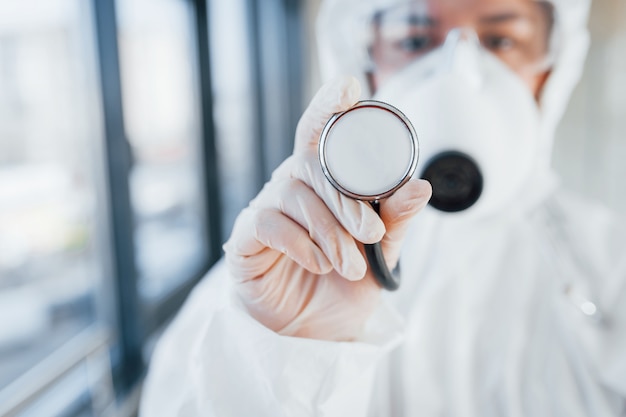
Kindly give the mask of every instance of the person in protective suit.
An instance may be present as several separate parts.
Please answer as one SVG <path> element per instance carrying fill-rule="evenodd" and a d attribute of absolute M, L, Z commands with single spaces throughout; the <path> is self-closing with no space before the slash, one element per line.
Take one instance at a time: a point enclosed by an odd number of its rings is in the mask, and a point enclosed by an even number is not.
<path fill-rule="evenodd" d="M 226 255 L 197 287 L 156 348 L 143 392 L 142 416 L 624 416 L 626 404 L 626 228 L 611 212 L 564 191 L 550 165 L 554 132 L 581 73 L 589 39 L 586 27 L 589 0 L 324 0 L 317 23 L 322 72 L 329 82 L 317 93 L 298 124 L 293 153 L 238 218 L 225 248 Z M 369 97 L 398 106 L 415 124 L 421 147 L 419 175 L 431 181 L 413 178 L 381 204 L 379 217 L 367 203 L 344 197 L 324 178 L 316 152 L 320 133 L 329 117 Z M 397 292 L 382 291 L 363 257 L 363 244 L 380 241 L 389 267 L 401 266 L 402 284 Z M 460 162 L 440 163 L 452 153 Z"/>

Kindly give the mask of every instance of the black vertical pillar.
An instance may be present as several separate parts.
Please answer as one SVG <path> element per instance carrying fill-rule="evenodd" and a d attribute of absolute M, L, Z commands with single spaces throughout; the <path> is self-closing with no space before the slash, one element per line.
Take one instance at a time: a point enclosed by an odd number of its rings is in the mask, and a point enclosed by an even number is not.
<path fill-rule="evenodd" d="M 221 230 L 221 202 L 220 198 L 218 160 L 216 145 L 213 112 L 213 96 L 211 82 L 211 69 L 210 50 L 207 0 L 195 0 L 195 7 L 197 38 L 197 52 L 199 68 L 199 78 L 201 94 L 202 138 L 203 161 L 205 181 L 207 225 L 209 240 L 209 260 L 211 265 L 220 258 L 222 241 Z"/>
<path fill-rule="evenodd" d="M 124 391 L 131 387 L 138 379 L 142 372 L 141 342 L 142 338 L 140 323 L 137 287 L 137 272 L 135 264 L 135 250 L 133 236 L 133 213 L 130 200 L 129 177 L 131 166 L 131 156 L 130 147 L 125 134 L 122 101 L 116 17 L 114 0 L 91 0 L 93 5 L 102 96 L 102 104 L 105 133 L 105 144 L 107 165 L 110 223 L 112 227 L 113 269 L 116 300 L 116 313 L 119 332 L 119 351 L 118 364 L 119 388 Z"/>

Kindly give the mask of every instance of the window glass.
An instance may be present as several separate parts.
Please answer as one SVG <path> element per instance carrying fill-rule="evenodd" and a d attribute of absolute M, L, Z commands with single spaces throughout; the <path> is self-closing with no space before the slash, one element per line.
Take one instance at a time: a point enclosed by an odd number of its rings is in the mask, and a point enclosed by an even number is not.
<path fill-rule="evenodd" d="M 104 218 L 98 199 L 102 175 L 102 161 L 96 158 L 101 141 L 97 89 L 95 80 L 93 40 L 90 36 L 89 11 L 81 0 L 49 0 L 33 1 L 28 8 L 20 0 L 3 0 L 0 4 L 0 389 L 6 385 L 97 319 L 94 297 L 102 275 L 103 255 L 100 219 Z"/>
<path fill-rule="evenodd" d="M 261 162 L 263 155 L 259 152 L 258 135 L 259 129 L 255 129 L 255 119 L 254 108 L 256 104 L 251 66 L 251 38 L 249 24 L 246 15 L 247 0 L 231 0 L 226 2 L 214 1 L 210 2 L 210 42 L 214 117 L 222 183 L 221 191 L 223 214 L 222 236 L 226 237 L 230 235 L 235 218 L 254 196 L 264 181 Z"/>
<path fill-rule="evenodd" d="M 201 127 L 196 52 L 194 15 L 191 2 L 182 0 L 124 0 L 117 2 L 118 31 L 125 125 L 133 156 L 133 165 L 130 181 L 131 198 L 135 219 L 135 240 L 140 296 L 155 300 L 200 271 L 206 260 L 207 246 L 203 202 L 203 174 L 201 162 Z"/>

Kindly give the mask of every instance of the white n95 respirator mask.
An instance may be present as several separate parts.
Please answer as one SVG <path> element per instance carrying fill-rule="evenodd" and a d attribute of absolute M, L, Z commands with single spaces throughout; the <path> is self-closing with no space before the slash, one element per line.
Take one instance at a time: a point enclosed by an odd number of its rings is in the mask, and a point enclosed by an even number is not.
<path fill-rule="evenodd" d="M 503 63 L 480 46 L 475 36 L 461 30 L 452 30 L 441 47 L 397 72 L 374 94 L 374 99 L 391 103 L 402 111 L 413 122 L 420 140 L 420 161 L 416 173 L 431 182 L 433 189 L 432 206 L 443 211 L 482 215 L 501 209 L 518 196 L 534 171 L 540 142 L 540 112 L 530 89 Z"/>

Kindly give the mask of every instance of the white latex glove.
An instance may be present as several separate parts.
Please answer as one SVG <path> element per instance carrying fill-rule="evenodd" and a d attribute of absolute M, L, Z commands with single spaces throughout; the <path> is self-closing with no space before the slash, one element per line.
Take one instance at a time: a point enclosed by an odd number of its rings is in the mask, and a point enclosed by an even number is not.
<path fill-rule="evenodd" d="M 390 268 L 396 265 L 408 222 L 428 201 L 431 195 L 430 183 L 413 178 L 392 196 L 381 202 L 380 218 L 367 202 L 356 201 L 341 194 L 325 178 L 319 163 L 317 148 L 321 131 L 332 114 L 348 109 L 360 98 L 360 86 L 354 77 L 345 77 L 324 85 L 315 96 L 300 120 L 296 132 L 294 153 L 273 174 L 259 194 L 237 218 L 231 237 L 224 246 L 228 268 L 236 281 L 235 288 L 250 314 L 267 327 L 284 335 L 331 340 L 352 340 L 359 337 L 368 318 L 378 305 L 381 289 L 368 269 L 361 243 L 374 243 L 382 239 L 383 252 Z"/>

